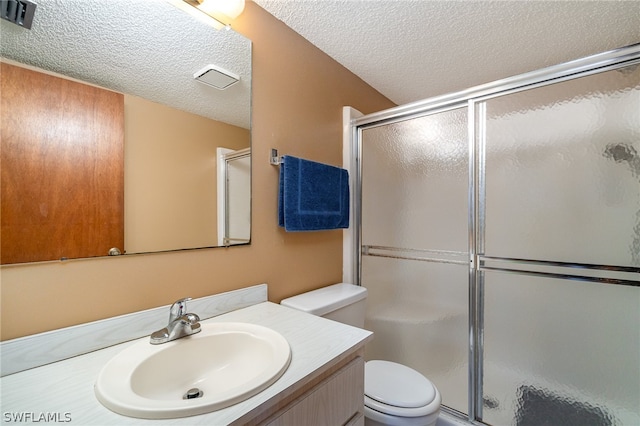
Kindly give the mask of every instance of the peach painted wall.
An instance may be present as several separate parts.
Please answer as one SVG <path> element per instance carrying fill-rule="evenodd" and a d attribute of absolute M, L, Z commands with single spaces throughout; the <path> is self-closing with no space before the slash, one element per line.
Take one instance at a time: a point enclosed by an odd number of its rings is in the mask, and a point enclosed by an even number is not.
<path fill-rule="evenodd" d="M 9 266 L 0 268 L 1 304 L 1 336 L 4 340 L 165 305 L 185 296 L 200 297 L 260 283 L 269 283 L 269 299 L 277 303 L 285 297 L 340 281 L 342 276 L 342 230 L 307 233 L 286 233 L 277 226 L 277 196 L 278 168 L 268 164 L 269 148 L 278 148 L 281 154 L 295 155 L 335 165 L 342 163 L 342 106 L 349 105 L 366 114 L 394 106 L 390 101 L 252 2 L 248 2 L 245 10 L 233 27 L 253 41 L 253 111 L 252 118 L 253 187 L 252 244 L 247 246 L 128 256 Z"/>
<path fill-rule="evenodd" d="M 181 248 L 209 247 L 217 244 L 217 173 L 216 148 L 221 147 L 236 150 L 250 147 L 250 130 L 196 115 L 130 95 L 125 95 L 125 253 L 140 253 Z"/>

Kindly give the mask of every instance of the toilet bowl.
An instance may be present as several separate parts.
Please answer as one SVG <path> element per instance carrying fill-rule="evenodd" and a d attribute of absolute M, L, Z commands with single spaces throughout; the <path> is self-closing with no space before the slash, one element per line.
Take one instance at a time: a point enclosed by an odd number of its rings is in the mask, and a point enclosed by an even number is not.
<path fill-rule="evenodd" d="M 420 373 L 406 366 L 394 362 L 379 360 L 366 361 L 365 368 L 365 394 L 364 398 L 365 412 L 365 425 L 369 426 L 388 425 L 432 426 L 436 423 L 439 413 L 441 402 L 441 395 L 435 386 Z"/>
<path fill-rule="evenodd" d="M 434 426 L 437 420 L 441 403 L 441 396 L 436 387 L 425 377 L 417 371 L 398 363 L 380 360 L 372 360 L 365 363 L 365 393 L 364 397 L 365 425 L 370 426 L 384 425 L 401 426 Z M 282 300 L 281 305 L 361 328 L 364 326 L 365 308 L 367 292 L 366 288 L 344 283 L 339 283 Z"/>

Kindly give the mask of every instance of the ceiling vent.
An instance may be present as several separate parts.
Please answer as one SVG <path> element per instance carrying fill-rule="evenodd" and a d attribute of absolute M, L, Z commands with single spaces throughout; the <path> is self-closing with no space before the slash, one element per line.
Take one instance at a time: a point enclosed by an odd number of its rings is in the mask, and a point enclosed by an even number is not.
<path fill-rule="evenodd" d="M 31 29 L 33 19 L 36 7 L 36 4 L 26 0 L 0 0 L 0 18 L 7 20 L 27 29 Z"/>
<path fill-rule="evenodd" d="M 225 89 L 234 84 L 240 80 L 240 76 L 228 71 L 214 65 L 207 65 L 207 66 L 195 73 L 194 78 L 198 81 L 221 90 Z"/>

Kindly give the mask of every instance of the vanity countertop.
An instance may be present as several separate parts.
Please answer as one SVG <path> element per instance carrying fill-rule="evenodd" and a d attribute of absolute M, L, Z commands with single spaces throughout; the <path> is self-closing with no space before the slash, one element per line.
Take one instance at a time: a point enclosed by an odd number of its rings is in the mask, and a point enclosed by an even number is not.
<path fill-rule="evenodd" d="M 88 425 L 135 425 L 153 423 L 188 425 L 225 425 L 235 421 L 281 393 L 290 390 L 318 370 L 346 354 L 362 349 L 367 340 L 372 336 L 371 332 L 294 310 L 269 302 L 265 302 L 221 315 L 201 322 L 246 322 L 268 327 L 282 334 L 287 340 L 291 348 L 291 363 L 281 378 L 264 391 L 240 403 L 214 412 L 196 416 L 162 420 L 151 420 L 126 417 L 115 413 L 102 406 L 95 397 L 93 387 L 100 370 L 114 355 L 141 339 L 120 344 L 68 359 L 6 376 L 0 379 L 2 418 L 2 424 L 19 423 L 18 418 L 23 420 L 21 424 L 64 423 Z M 46 423 L 43 418 L 50 419 Z"/>

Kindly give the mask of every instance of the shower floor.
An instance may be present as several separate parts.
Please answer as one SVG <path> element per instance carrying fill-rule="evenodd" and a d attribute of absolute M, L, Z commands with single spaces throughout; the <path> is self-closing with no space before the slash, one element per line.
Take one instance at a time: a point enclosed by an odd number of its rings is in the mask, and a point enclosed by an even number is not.
<path fill-rule="evenodd" d="M 436 426 L 467 426 L 471 424 L 466 421 L 459 420 L 459 419 L 446 413 L 441 412 L 436 423 Z"/>
<path fill-rule="evenodd" d="M 597 396 L 590 396 L 556 383 L 546 383 L 537 378 L 529 380 L 520 375 L 511 374 L 509 369 L 497 364 L 485 363 L 484 370 L 484 384 L 486 389 L 501 389 L 501 395 L 485 394 L 485 405 L 483 409 L 483 417 L 487 423 L 498 425 L 521 425 L 540 424 L 540 418 L 556 418 L 562 414 L 559 410 L 566 410 L 564 426 L 595 424 L 602 426 L 609 424 L 640 425 L 640 413 L 619 407 Z M 436 384 L 443 397 L 443 404 L 458 411 L 466 413 L 468 409 L 466 392 L 460 392 L 460 384 L 464 383 L 463 389 L 467 389 L 467 371 L 461 368 L 443 375 L 431 374 L 429 378 Z M 569 395 L 580 394 L 588 403 L 569 406 L 564 400 L 551 398 L 543 399 L 539 397 L 543 390 L 551 390 L 544 394 Z M 442 417 L 448 420 L 453 419 L 459 423 L 438 423 L 437 426 L 461 425 L 458 419 L 443 413 Z M 514 395 L 523 395 L 524 402 L 518 400 Z M 606 416 L 607 412 L 613 414 L 609 420 Z M 544 414 L 541 410 L 548 410 Z"/>

